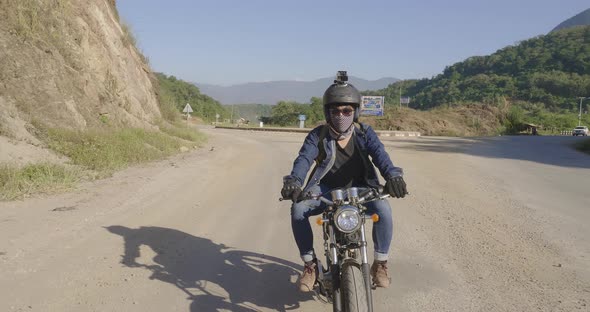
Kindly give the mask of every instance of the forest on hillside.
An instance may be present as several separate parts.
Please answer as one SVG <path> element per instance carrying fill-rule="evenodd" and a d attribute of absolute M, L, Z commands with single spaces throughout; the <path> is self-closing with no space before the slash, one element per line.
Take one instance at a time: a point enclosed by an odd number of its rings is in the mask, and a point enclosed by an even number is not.
<path fill-rule="evenodd" d="M 164 107 L 168 107 L 172 109 L 161 112 L 168 119 L 175 119 L 183 109 L 188 102 L 193 110 L 192 116 L 196 116 L 208 122 L 216 121 L 216 114 L 220 115 L 220 120 L 230 118 L 231 113 L 220 103 L 212 98 L 200 92 L 199 88 L 192 84 L 172 76 L 168 76 L 162 73 L 155 73 L 159 86 L 158 94 L 160 102 L 165 103 Z"/>
<path fill-rule="evenodd" d="M 388 104 L 398 104 L 400 94 L 412 98 L 409 107 L 422 110 L 438 107 L 455 107 L 472 103 L 501 107 L 510 106 L 499 119 L 512 121 L 506 128 L 509 133 L 519 131 L 524 123 L 538 124 L 547 131 L 556 132 L 570 129 L 578 124 L 578 116 L 581 102 L 583 124 L 590 122 L 590 99 L 580 102 L 580 97 L 590 97 L 590 26 L 580 26 L 553 32 L 524 41 L 517 45 L 506 47 L 489 56 L 476 56 L 448 67 L 439 75 L 431 79 L 407 80 L 398 82 L 378 91 L 365 92 L 366 95 L 384 95 Z"/>
<path fill-rule="evenodd" d="M 403 95 L 411 97 L 410 107 L 418 109 L 427 109 L 443 105 L 453 105 L 469 103 L 497 104 L 504 100 L 539 105 L 552 112 L 573 111 L 578 108 L 578 96 L 590 96 L 590 26 L 566 29 L 523 41 L 517 45 L 504 48 L 489 56 L 475 56 L 446 68 L 442 73 L 431 79 L 407 80 L 393 84 L 382 90 L 367 92 L 367 94 L 384 95 L 390 103 L 395 103 L 399 97 L 400 87 Z"/>

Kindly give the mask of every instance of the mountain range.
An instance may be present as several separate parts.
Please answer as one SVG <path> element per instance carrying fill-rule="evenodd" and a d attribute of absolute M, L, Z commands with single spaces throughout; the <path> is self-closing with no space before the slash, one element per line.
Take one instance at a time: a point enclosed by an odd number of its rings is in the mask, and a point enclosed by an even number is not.
<path fill-rule="evenodd" d="M 229 86 L 220 86 L 207 84 L 195 83 L 202 93 L 205 94 L 226 105 L 231 104 L 275 104 L 280 101 L 295 101 L 301 103 L 308 103 L 312 97 L 321 97 L 328 86 L 333 83 L 334 78 L 323 78 L 312 81 L 278 81 L 246 83 Z M 349 80 L 360 91 L 381 89 L 399 80 L 395 78 L 383 78 L 376 80 L 367 80 L 350 75 Z"/>

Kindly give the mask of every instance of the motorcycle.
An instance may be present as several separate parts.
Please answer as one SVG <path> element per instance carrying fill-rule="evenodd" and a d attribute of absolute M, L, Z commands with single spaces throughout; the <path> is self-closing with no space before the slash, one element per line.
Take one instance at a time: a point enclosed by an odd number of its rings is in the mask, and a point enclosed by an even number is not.
<path fill-rule="evenodd" d="M 372 201 L 384 199 L 391 196 L 372 188 L 362 188 L 353 187 L 344 189 L 335 189 L 329 192 L 331 200 L 323 196 L 328 193 L 306 196 L 302 199 L 315 199 L 323 202 L 328 206 L 317 220 L 317 224 L 322 226 L 326 267 L 317 259 L 318 275 L 316 284 L 320 294 L 326 297 L 328 302 L 332 303 L 334 312 L 373 312 L 372 295 L 373 286 L 371 280 L 370 267 L 367 254 L 367 242 L 365 232 L 365 220 L 371 220 L 376 223 L 380 218 L 377 214 L 367 215 L 365 204 Z"/>

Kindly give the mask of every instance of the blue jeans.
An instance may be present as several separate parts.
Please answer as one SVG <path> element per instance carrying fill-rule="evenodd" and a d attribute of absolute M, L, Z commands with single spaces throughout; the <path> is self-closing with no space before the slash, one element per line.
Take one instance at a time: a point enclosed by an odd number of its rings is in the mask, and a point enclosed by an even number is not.
<path fill-rule="evenodd" d="M 291 210 L 291 221 L 294 237 L 302 259 L 307 262 L 313 260 L 315 256 L 313 249 L 313 234 L 310 223 L 308 219 L 311 216 L 319 215 L 326 209 L 326 205 L 322 201 L 311 199 L 292 204 Z M 393 222 L 391 208 L 387 200 L 378 200 L 365 204 L 369 215 L 376 213 L 379 215 L 379 221 L 374 224 L 372 231 L 372 236 L 374 244 L 375 256 L 375 260 L 384 261 L 388 260 L 388 255 L 393 233 Z M 323 186 L 319 186 L 309 189 L 314 194 L 318 194 L 329 190 Z"/>

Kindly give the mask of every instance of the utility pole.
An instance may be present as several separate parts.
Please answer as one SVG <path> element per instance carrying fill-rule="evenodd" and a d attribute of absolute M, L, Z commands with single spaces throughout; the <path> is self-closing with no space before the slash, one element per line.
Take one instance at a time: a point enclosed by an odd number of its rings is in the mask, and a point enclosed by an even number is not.
<path fill-rule="evenodd" d="M 579 97 L 580 101 L 579 108 L 579 121 L 578 126 L 581 126 L 582 107 L 582 103 L 583 99 L 590 99 L 590 97 Z"/>
<path fill-rule="evenodd" d="M 230 124 L 233 123 L 234 106 L 236 104 L 232 104 L 232 107 L 230 119 Z"/>
<path fill-rule="evenodd" d="M 402 106 L 401 90 L 401 84 L 400 82 L 399 89 L 399 98 L 400 110 Z"/>

